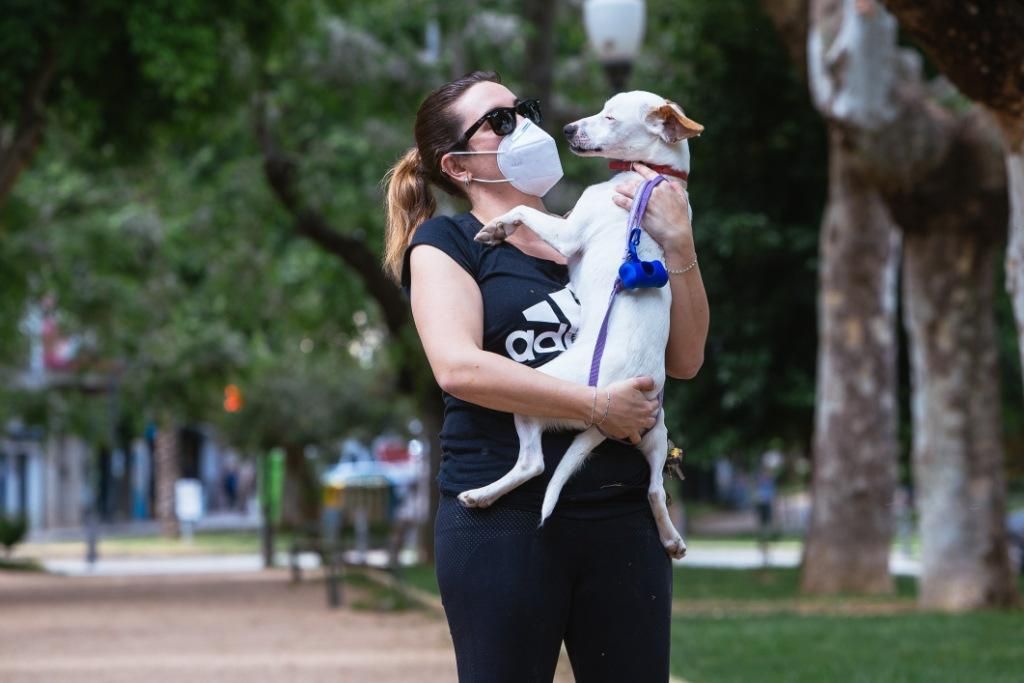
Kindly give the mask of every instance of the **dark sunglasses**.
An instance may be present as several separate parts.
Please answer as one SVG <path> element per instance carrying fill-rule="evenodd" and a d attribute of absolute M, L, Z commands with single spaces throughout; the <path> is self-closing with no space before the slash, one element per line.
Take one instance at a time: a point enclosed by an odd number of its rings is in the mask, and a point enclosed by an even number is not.
<path fill-rule="evenodd" d="M 539 99 L 528 99 L 524 100 L 517 100 L 514 106 L 508 107 L 498 107 L 487 112 L 470 127 L 466 131 L 452 149 L 459 149 L 465 147 L 470 139 L 484 123 L 489 123 L 495 134 L 499 136 L 506 136 L 516 129 L 516 113 L 538 125 L 542 122 L 542 114 Z"/>

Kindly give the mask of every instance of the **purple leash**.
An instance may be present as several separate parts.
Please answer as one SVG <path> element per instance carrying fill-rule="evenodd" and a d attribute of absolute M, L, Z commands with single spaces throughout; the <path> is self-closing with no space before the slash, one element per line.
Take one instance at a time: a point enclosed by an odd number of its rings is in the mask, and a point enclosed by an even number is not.
<path fill-rule="evenodd" d="M 609 321 L 615 299 L 618 293 L 624 289 L 621 277 L 616 277 L 609 299 L 606 311 L 596 343 L 589 376 L 589 386 L 596 387 L 600 370 L 601 360 L 606 346 Z M 633 230 L 640 230 L 640 224 L 651 195 L 655 187 L 667 178 L 659 174 L 642 185 L 630 213 L 628 225 L 628 230 L 632 241 Z M 627 247 L 627 253 L 623 260 L 629 259 L 631 251 Z"/>

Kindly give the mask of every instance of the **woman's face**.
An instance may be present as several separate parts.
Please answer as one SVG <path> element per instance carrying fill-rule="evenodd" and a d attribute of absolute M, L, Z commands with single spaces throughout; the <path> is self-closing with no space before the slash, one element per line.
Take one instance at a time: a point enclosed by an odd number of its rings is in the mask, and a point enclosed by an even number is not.
<path fill-rule="evenodd" d="M 471 86 L 452 106 L 460 121 L 460 135 L 469 128 L 486 113 L 498 107 L 510 107 L 515 105 L 516 97 L 509 89 L 498 83 L 484 81 Z M 497 154 L 445 156 L 441 166 L 451 175 L 462 175 L 462 168 L 473 176 L 488 179 L 499 179 L 503 177 L 497 166 Z M 488 123 L 483 123 L 468 141 L 465 151 L 496 151 L 503 137 L 496 135 Z M 522 124 L 524 118 L 517 114 L 517 126 Z"/>

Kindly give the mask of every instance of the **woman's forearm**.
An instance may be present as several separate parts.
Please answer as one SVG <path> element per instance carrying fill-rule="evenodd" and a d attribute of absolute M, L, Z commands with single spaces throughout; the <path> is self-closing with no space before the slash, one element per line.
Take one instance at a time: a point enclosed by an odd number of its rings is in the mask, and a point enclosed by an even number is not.
<path fill-rule="evenodd" d="M 672 298 L 670 318 L 670 331 L 666 352 L 666 371 L 669 376 L 681 379 L 690 379 L 696 375 L 703 363 L 705 345 L 709 328 L 709 306 L 698 264 L 686 272 L 670 275 Z M 666 252 L 666 267 L 671 270 L 683 269 L 693 263 L 696 257 L 691 241 L 686 245 Z"/>
<path fill-rule="evenodd" d="M 534 416 L 590 420 L 594 403 L 594 390 L 589 387 L 553 377 L 494 353 L 480 350 L 459 354 L 459 358 L 448 364 L 437 378 L 442 389 L 459 399 L 498 411 Z"/>

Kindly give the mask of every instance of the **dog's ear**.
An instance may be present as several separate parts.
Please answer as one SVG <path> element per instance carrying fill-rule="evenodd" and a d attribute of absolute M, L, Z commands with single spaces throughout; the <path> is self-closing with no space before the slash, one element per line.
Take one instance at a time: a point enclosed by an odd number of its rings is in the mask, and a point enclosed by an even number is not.
<path fill-rule="evenodd" d="M 674 144 L 682 140 L 698 136 L 704 130 L 704 126 L 688 118 L 679 105 L 666 99 L 665 104 L 658 107 L 652 107 L 644 118 L 649 129 L 657 134 L 667 143 Z"/>

